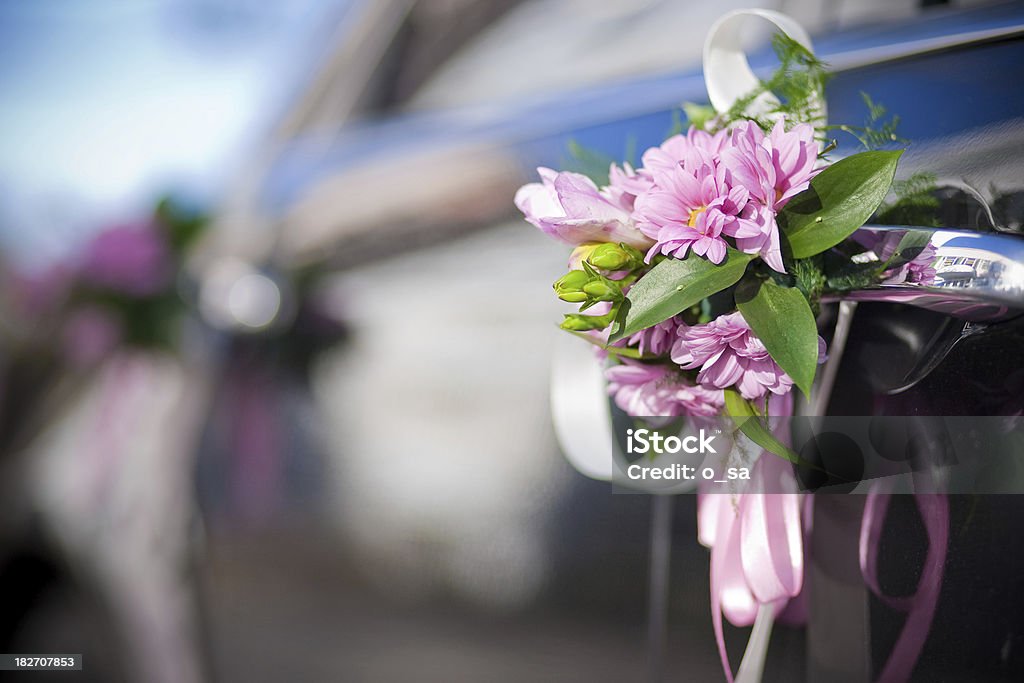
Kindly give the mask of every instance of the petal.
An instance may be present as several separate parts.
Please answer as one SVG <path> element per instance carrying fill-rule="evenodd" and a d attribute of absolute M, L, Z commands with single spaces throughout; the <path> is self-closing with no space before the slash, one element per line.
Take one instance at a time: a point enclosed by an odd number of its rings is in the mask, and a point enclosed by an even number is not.
<path fill-rule="evenodd" d="M 618 221 L 624 222 L 629 220 L 629 214 L 622 209 L 614 205 L 599 193 L 598 189 L 590 179 L 580 174 L 562 172 L 554 179 L 554 187 L 567 218 L 588 219 L 595 221 L 606 222 Z"/>
<path fill-rule="evenodd" d="M 773 218 L 768 241 L 763 245 L 760 253 L 763 260 L 773 269 L 781 273 L 785 273 L 785 268 L 783 262 L 778 228 Z"/>
<path fill-rule="evenodd" d="M 726 243 L 722 239 L 716 238 L 714 239 L 708 238 L 710 245 L 707 251 L 707 256 L 712 263 L 721 264 L 726 257 L 727 249 Z"/>

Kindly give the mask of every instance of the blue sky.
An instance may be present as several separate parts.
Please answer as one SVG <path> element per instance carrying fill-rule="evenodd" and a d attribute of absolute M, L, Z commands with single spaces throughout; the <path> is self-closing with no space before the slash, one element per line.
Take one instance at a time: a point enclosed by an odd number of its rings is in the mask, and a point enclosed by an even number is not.
<path fill-rule="evenodd" d="M 201 199 L 214 199 L 221 188 L 323 54 L 345 0 L 24 0 L 0 0 L 0 239 L 3 247 L 24 259 L 46 258 L 104 222 L 127 219 L 148 207 L 155 196 L 169 189 L 182 190 Z"/>

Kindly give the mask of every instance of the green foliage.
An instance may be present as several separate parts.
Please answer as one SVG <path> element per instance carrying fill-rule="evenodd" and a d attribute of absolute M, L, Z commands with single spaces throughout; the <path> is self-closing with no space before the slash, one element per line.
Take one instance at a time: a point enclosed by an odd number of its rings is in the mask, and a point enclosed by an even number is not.
<path fill-rule="evenodd" d="M 793 379 L 795 384 L 809 397 L 818 362 L 818 337 L 815 319 L 807 300 L 798 288 L 780 286 L 773 281 L 748 277 L 741 282 L 735 292 L 736 305 L 744 319 L 778 365 Z"/>
<path fill-rule="evenodd" d="M 169 246 L 176 252 L 181 253 L 195 243 L 207 227 L 209 218 L 206 214 L 175 199 L 170 195 L 159 200 L 154 213 L 155 219 L 166 235 Z"/>
<path fill-rule="evenodd" d="M 610 338 L 613 342 L 661 322 L 699 303 L 704 299 L 733 285 L 742 277 L 748 264 L 755 256 L 729 248 L 726 258 L 722 263 L 717 265 L 704 258 L 690 252 L 685 259 L 668 258 L 660 262 L 633 286 L 628 295 Z"/>
<path fill-rule="evenodd" d="M 636 156 L 636 138 L 631 136 L 626 141 L 622 156 L 619 160 L 601 152 L 584 147 L 574 140 L 570 140 L 568 144 L 568 157 L 562 165 L 563 170 L 579 173 L 588 177 L 598 186 L 604 186 L 608 184 L 610 166 L 614 163 L 619 164 L 623 162 L 633 164 Z"/>
<path fill-rule="evenodd" d="M 829 77 L 828 66 L 798 42 L 783 33 L 777 33 L 773 38 L 772 45 L 780 64 L 768 79 L 761 80 L 757 88 L 737 100 L 729 110 L 721 116 L 721 126 L 740 120 L 753 120 L 766 131 L 773 126 L 775 115 L 784 115 L 787 121 L 795 123 L 804 122 L 820 127 L 824 123 L 820 118 L 819 104 L 824 95 L 824 89 Z M 779 103 L 760 116 L 752 116 L 749 112 L 752 105 L 765 94 L 773 95 Z"/>
<path fill-rule="evenodd" d="M 853 136 L 865 150 L 875 150 L 898 143 L 906 144 L 906 141 L 898 136 L 896 131 L 900 120 L 898 114 L 887 118 L 887 109 L 882 104 L 874 102 L 866 92 L 860 92 L 861 96 L 868 110 L 868 114 L 864 126 L 855 126 L 844 124 L 826 126 L 826 130 L 838 130 Z"/>
<path fill-rule="evenodd" d="M 801 460 L 798 454 L 776 438 L 760 419 L 752 404 L 741 396 L 738 392 L 732 389 L 726 389 L 724 393 L 725 401 L 725 412 L 733 421 L 741 432 L 756 444 L 794 464 L 800 464 Z"/>
<path fill-rule="evenodd" d="M 779 214 L 779 221 L 794 258 L 805 258 L 822 252 L 842 242 L 867 221 L 887 195 L 902 150 L 864 152 L 843 159 L 822 171 L 812 180 L 809 188 L 792 199 Z"/>
<path fill-rule="evenodd" d="M 838 292 L 849 291 L 860 289 L 877 284 L 879 277 L 884 269 L 884 265 L 877 262 L 857 263 L 842 255 L 827 254 L 825 260 L 825 271 L 827 275 L 826 285 L 830 290 Z"/>
<path fill-rule="evenodd" d="M 803 294 L 810 304 L 812 313 L 816 316 L 819 311 L 819 302 L 826 285 L 827 279 L 823 270 L 822 255 L 817 255 L 812 257 L 803 259 L 796 259 L 789 264 L 789 269 L 795 280 L 795 285 Z"/>
<path fill-rule="evenodd" d="M 931 234 L 926 231 L 917 231 L 915 230 L 904 233 L 894 252 L 883 266 L 883 270 L 887 270 L 899 267 L 916 259 L 930 243 L 931 239 Z"/>

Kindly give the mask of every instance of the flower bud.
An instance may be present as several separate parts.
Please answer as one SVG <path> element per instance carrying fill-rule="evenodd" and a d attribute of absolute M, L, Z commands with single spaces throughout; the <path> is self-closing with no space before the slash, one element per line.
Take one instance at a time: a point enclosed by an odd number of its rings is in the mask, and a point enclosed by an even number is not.
<path fill-rule="evenodd" d="M 576 247 L 572 250 L 569 261 L 569 267 L 573 269 L 578 269 L 582 268 L 582 264 L 588 260 L 591 254 L 595 249 L 604 244 L 599 242 L 587 242 Z"/>
<path fill-rule="evenodd" d="M 621 295 L 621 290 L 609 285 L 606 281 L 600 280 L 595 280 L 584 285 L 583 290 L 586 294 L 595 299 L 602 301 L 610 301 L 618 299 Z"/>
<path fill-rule="evenodd" d="M 608 271 L 632 270 L 643 264 L 643 256 L 638 250 L 625 244 L 604 243 L 599 245 L 593 249 L 587 261 L 593 266 Z"/>
<path fill-rule="evenodd" d="M 572 331 L 587 331 L 595 329 L 591 316 L 575 315 L 566 315 L 560 326 L 562 329 Z"/>
<path fill-rule="evenodd" d="M 559 298 L 565 301 L 573 303 L 580 303 L 584 301 L 588 298 L 583 289 L 592 277 L 583 271 L 574 270 L 569 272 L 554 283 L 553 287 Z"/>
<path fill-rule="evenodd" d="M 561 329 L 572 331 L 579 331 L 602 330 L 612 323 L 616 316 L 618 308 L 618 304 L 613 304 L 612 308 L 607 314 L 591 316 L 579 314 L 566 314 L 561 325 Z"/>

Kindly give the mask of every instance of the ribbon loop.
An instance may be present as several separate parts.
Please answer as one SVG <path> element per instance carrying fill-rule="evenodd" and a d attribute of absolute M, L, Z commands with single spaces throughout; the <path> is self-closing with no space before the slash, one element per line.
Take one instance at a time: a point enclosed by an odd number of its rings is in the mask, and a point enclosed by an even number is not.
<path fill-rule="evenodd" d="M 761 83 L 750 67 L 743 44 L 743 38 L 750 20 L 758 19 L 770 22 L 778 30 L 804 47 L 813 54 L 814 50 L 808 33 L 795 19 L 779 12 L 762 9 L 745 9 L 727 13 L 715 22 L 709 32 L 703 48 L 703 68 L 706 87 L 712 107 L 719 113 L 727 112 L 739 98 L 749 95 Z M 765 115 L 780 103 L 771 93 L 763 93 L 747 108 L 750 115 Z M 823 93 L 818 93 L 816 105 L 817 119 L 823 123 L 827 118 L 827 109 Z"/>

